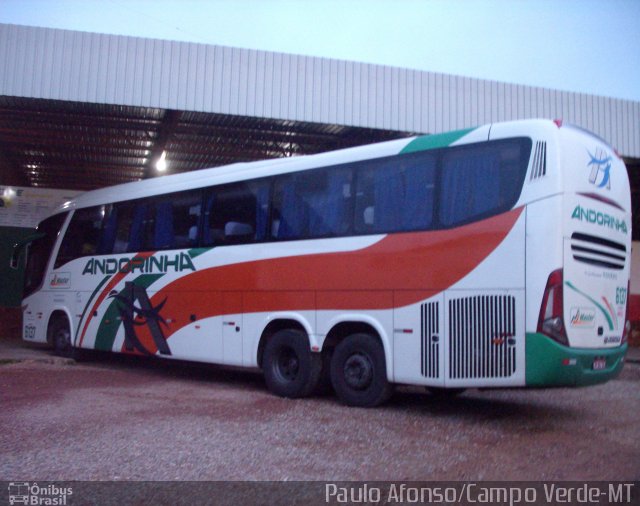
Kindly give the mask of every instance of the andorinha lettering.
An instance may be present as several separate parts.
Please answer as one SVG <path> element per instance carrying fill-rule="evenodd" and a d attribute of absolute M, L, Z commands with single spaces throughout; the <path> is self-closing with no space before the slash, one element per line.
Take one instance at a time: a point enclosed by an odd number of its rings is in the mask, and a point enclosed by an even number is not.
<path fill-rule="evenodd" d="M 576 219 L 582 221 L 617 230 L 627 234 L 627 226 L 626 222 L 608 214 L 590 209 L 585 208 L 577 204 L 572 214 L 572 219 Z"/>
<path fill-rule="evenodd" d="M 196 271 L 195 267 L 189 255 L 185 253 L 180 253 L 175 255 L 162 255 L 146 257 L 120 258 L 92 258 L 88 260 L 81 275 L 92 274 L 90 275 L 101 274 L 132 273 L 138 272 L 143 273 L 153 273 L 180 272 L 187 270 Z"/>

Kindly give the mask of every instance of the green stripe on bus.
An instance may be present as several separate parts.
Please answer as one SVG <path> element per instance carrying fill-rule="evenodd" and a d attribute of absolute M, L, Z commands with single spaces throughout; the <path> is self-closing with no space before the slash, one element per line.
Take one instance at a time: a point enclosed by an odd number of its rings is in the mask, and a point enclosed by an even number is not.
<path fill-rule="evenodd" d="M 628 344 L 607 348 L 575 348 L 561 345 L 546 335 L 538 333 L 527 333 L 525 342 L 526 380 L 526 385 L 534 387 L 569 386 L 583 386 L 603 383 L 614 378 L 621 372 L 624 362 L 624 357 L 628 348 Z M 605 358 L 606 365 L 604 369 L 593 369 L 593 365 L 596 358 Z"/>
<path fill-rule="evenodd" d="M 112 351 L 116 336 L 121 324 L 119 308 L 119 301 L 114 298 L 106 310 L 100 322 L 97 334 L 94 349 L 104 351 Z M 163 274 L 143 274 L 134 280 L 133 283 L 139 286 L 146 288 L 152 284 L 158 279 L 165 275 Z"/>
<path fill-rule="evenodd" d="M 403 154 L 439 148 L 446 147 L 457 141 L 475 129 L 476 128 L 470 128 L 439 134 L 427 135 L 419 137 L 410 142 L 400 153 Z"/>
<path fill-rule="evenodd" d="M 200 255 L 212 249 L 211 247 L 198 247 L 200 248 L 195 248 L 188 250 L 188 254 L 191 259 L 195 258 Z"/>

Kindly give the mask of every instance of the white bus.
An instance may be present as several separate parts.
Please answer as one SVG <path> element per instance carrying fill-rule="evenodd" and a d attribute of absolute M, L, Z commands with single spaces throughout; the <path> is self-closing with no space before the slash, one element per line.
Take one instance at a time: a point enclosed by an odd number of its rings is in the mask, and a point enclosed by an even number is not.
<path fill-rule="evenodd" d="M 400 140 L 316 155 L 234 165 L 163 177 L 86 192 L 41 223 L 27 251 L 23 335 L 27 341 L 50 342 L 62 355 L 86 348 L 263 369 L 267 387 L 278 396 L 299 397 L 310 395 L 319 383 L 330 382 L 342 403 L 373 407 L 388 398 L 393 384 L 421 385 L 436 392 L 456 392 L 466 388 L 588 385 L 612 379 L 621 371 L 627 346 L 626 304 L 630 277 L 631 211 L 629 183 L 625 166 L 612 148 L 593 134 L 557 121 L 530 120 L 488 125 L 467 130 Z"/>

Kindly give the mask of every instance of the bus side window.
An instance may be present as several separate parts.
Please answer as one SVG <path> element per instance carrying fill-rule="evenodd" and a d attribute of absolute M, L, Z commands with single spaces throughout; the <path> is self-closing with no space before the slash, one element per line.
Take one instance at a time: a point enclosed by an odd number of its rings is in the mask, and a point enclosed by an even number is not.
<path fill-rule="evenodd" d="M 148 205 L 143 202 L 138 202 L 133 211 L 127 247 L 127 251 L 131 252 L 148 249 L 145 246 L 150 243 L 148 234 L 147 225 L 149 224 L 148 213 Z"/>
<path fill-rule="evenodd" d="M 440 212 L 441 221 L 446 226 L 458 225 L 488 213 L 498 206 L 499 198 L 499 158 L 493 153 L 487 152 L 487 148 L 469 148 L 462 150 L 454 150 L 447 152 L 443 159 L 442 194 Z"/>
<path fill-rule="evenodd" d="M 197 245 L 197 234 L 201 203 L 201 191 L 190 191 L 167 196 L 155 204 L 154 249 L 190 248 Z"/>
<path fill-rule="evenodd" d="M 351 232 L 353 211 L 352 167 L 342 167 L 310 171 L 284 176 L 278 179 L 275 185 L 274 214 L 271 233 L 273 238 L 287 240 L 320 237 L 332 237 L 345 235 Z"/>
<path fill-rule="evenodd" d="M 61 244 L 54 266 L 55 269 L 66 263 L 80 257 L 95 255 L 97 252 L 102 230 L 102 225 L 104 214 L 104 206 L 93 207 L 76 210 L 73 215 Z"/>
<path fill-rule="evenodd" d="M 440 208 L 440 221 L 446 227 L 456 226 L 506 211 L 514 205 L 519 197 L 527 167 L 530 142 L 518 138 L 487 144 L 455 147 L 445 151 L 442 163 L 442 170 Z"/>
<path fill-rule="evenodd" d="M 421 153 L 368 164 L 361 168 L 358 174 L 356 193 L 356 233 L 377 233 L 432 229 L 437 156 L 431 153 Z"/>
<path fill-rule="evenodd" d="M 404 204 L 402 207 L 402 226 L 403 230 L 426 230 L 432 228 L 433 217 L 436 161 L 435 156 L 430 158 L 406 163 L 403 168 L 404 180 Z"/>
<path fill-rule="evenodd" d="M 273 210 L 274 218 L 272 225 L 272 234 L 274 238 L 287 240 L 301 238 L 305 236 L 306 210 L 303 199 L 296 194 L 295 176 L 290 176 L 286 175 L 278 179 L 275 185 Z"/>
<path fill-rule="evenodd" d="M 114 211 L 116 223 L 115 224 L 115 237 L 113 245 L 113 253 L 124 253 L 128 251 L 129 239 L 133 217 L 133 205 L 129 203 L 116 204 Z"/>
<path fill-rule="evenodd" d="M 203 235 L 203 246 L 249 243 L 265 240 L 269 206 L 269 183 L 265 180 L 257 180 L 238 183 L 210 188 L 204 198 Z"/>
<path fill-rule="evenodd" d="M 98 246 L 97 253 L 99 255 L 112 253 L 116 237 L 117 225 L 117 211 L 114 205 L 110 205 L 108 206 L 104 206 L 104 213 L 105 213 L 102 232 Z"/>
<path fill-rule="evenodd" d="M 154 233 L 153 249 L 158 250 L 167 249 L 171 249 L 175 247 L 174 220 L 173 209 L 173 205 L 172 201 L 162 201 L 156 203 L 155 208 Z"/>

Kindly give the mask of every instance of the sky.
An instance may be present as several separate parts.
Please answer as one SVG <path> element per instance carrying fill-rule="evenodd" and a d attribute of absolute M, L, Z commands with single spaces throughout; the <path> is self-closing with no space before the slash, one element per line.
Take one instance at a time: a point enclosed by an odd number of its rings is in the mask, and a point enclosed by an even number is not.
<path fill-rule="evenodd" d="M 0 0 L 0 23 L 8 23 L 213 44 L 349 60 L 473 77 L 640 101 L 640 0 L 74 0 Z"/>

